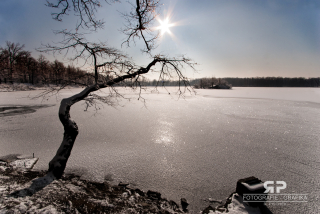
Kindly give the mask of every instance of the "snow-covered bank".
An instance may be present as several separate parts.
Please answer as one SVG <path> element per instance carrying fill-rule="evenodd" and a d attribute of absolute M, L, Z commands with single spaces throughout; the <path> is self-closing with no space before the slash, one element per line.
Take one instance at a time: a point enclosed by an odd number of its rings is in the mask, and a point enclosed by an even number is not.
<path fill-rule="evenodd" d="M 116 186 L 112 186 L 106 182 L 101 183 L 89 182 L 85 180 L 81 180 L 79 176 L 70 174 L 65 176 L 58 180 L 47 178 L 47 182 L 43 182 L 43 178 L 47 177 L 45 171 L 37 171 L 29 170 L 32 162 L 33 164 L 36 158 L 30 158 L 14 160 L 14 155 L 10 155 L 5 158 L 1 158 L 0 175 L 0 213 L 183 213 L 184 211 L 173 201 L 162 198 L 160 193 L 151 191 L 145 192 L 137 189 L 130 188 L 130 185 L 121 183 Z M 22 162 L 29 163 L 27 164 L 16 164 Z M 42 183 L 39 185 L 34 185 L 37 183 Z"/>
<path fill-rule="evenodd" d="M 55 85 L 49 84 L 51 85 L 35 84 L 35 85 L 28 83 L 12 83 L 14 84 L 8 83 L 4 83 L 0 84 L 0 92 L 9 92 L 26 91 L 41 90 L 45 90 L 51 88 L 58 88 L 62 86 L 60 85 Z M 79 86 L 67 86 L 63 88 L 79 88 Z"/>
<path fill-rule="evenodd" d="M 0 92 L 4 92 L 19 91 L 26 91 L 35 90 L 38 88 L 34 86 L 35 85 L 20 83 L 8 84 L 4 83 L 6 84 L 0 84 Z"/>
<path fill-rule="evenodd" d="M 176 202 L 161 197 L 161 193 L 150 191 L 145 192 L 136 188 L 131 188 L 129 184 L 121 183 L 117 186 L 113 186 L 106 182 L 100 183 L 86 181 L 73 174 L 64 175 L 61 179 L 56 180 L 44 171 L 35 171 L 31 169 L 37 161 L 37 158 L 21 155 L 12 154 L 0 158 L 0 213 L 100 213 L 183 213 L 188 212 L 187 208 L 188 202 L 182 198 L 180 207 Z M 260 207 L 252 207 L 242 202 L 241 197 L 236 194 L 232 194 L 225 202 L 225 203 L 215 207 L 209 206 L 200 213 L 261 213 Z"/>

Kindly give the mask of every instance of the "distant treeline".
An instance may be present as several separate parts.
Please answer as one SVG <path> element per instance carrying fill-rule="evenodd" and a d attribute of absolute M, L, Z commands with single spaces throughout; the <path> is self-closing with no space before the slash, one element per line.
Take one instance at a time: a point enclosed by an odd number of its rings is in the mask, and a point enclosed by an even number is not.
<path fill-rule="evenodd" d="M 243 78 L 218 78 L 213 77 L 209 78 L 203 78 L 193 79 L 189 80 L 190 85 L 196 88 L 201 88 L 205 89 L 209 88 L 213 88 L 218 85 L 223 86 L 229 86 L 230 88 L 235 87 L 320 87 L 320 78 L 305 78 L 301 77 L 297 78 L 271 77 L 265 77 Z M 183 86 L 183 83 L 178 81 L 172 80 L 160 80 L 156 79 L 152 80 L 142 77 L 139 82 L 139 85 L 144 86 L 179 86 Z M 126 80 L 121 84 L 117 85 L 131 85 L 130 80 Z"/>
<path fill-rule="evenodd" d="M 50 62 L 42 55 L 41 55 L 36 59 L 31 56 L 31 52 L 24 50 L 24 45 L 7 41 L 5 47 L 0 47 L 0 83 L 20 83 L 43 84 L 56 84 L 56 85 L 65 83 L 72 84 L 71 83 L 88 85 L 94 83 L 94 78 L 91 73 L 70 65 L 66 66 L 61 62 L 57 60 Z M 190 79 L 189 81 L 190 85 L 196 88 L 214 88 L 214 86 L 255 87 L 320 87 L 320 77 L 316 78 L 307 78 L 299 77 L 295 78 L 279 77 L 263 77 L 241 78 L 225 78 L 205 77 L 207 78 Z M 131 85 L 137 84 L 143 86 L 181 86 L 185 85 L 182 81 L 158 79 L 150 80 L 144 77 L 140 77 L 138 82 L 132 82 L 132 80 L 127 80 L 117 84 L 118 86 Z"/>
<path fill-rule="evenodd" d="M 250 78 L 222 78 L 230 84 L 235 87 L 319 87 L 320 85 L 320 77 L 316 78 L 308 78 L 298 77 L 294 78 L 282 77 L 254 77 Z"/>
<path fill-rule="evenodd" d="M 217 78 L 213 77 L 209 78 L 202 78 L 189 80 L 191 86 L 193 86 L 196 88 L 212 88 L 217 85 L 226 85 L 234 87 L 320 87 L 320 77 L 316 78 L 310 78 L 298 77 L 294 78 L 282 77 L 263 77 L 241 78 Z M 179 86 L 179 81 L 168 80 L 164 81 L 152 80 L 144 79 L 141 83 L 141 85 L 146 86 Z"/>
<path fill-rule="evenodd" d="M 7 41 L 5 47 L 0 47 L 0 83 L 20 83 L 43 84 L 62 84 L 68 80 L 68 83 L 77 82 L 77 84 L 85 83 L 84 84 L 94 82 L 94 78 L 85 71 L 70 65 L 66 66 L 61 62 L 57 60 L 51 62 L 46 59 L 42 54 L 36 59 L 31 56 L 31 52 L 24 50 L 24 45 L 20 45 L 19 43 L 14 43 Z"/>
<path fill-rule="evenodd" d="M 204 78 L 194 79 L 190 79 L 189 82 L 190 85 L 195 87 L 196 88 L 210 88 L 216 85 L 227 85 L 228 83 L 227 81 L 221 78 L 218 78 L 212 77 L 210 78 Z M 141 77 L 139 81 L 139 84 L 143 86 L 184 86 L 184 84 L 181 80 L 180 82 L 176 80 L 171 80 L 155 79 L 151 80 L 147 78 L 143 77 Z M 132 80 L 127 80 L 123 82 L 127 84 L 125 85 L 130 85 L 130 81 Z"/>

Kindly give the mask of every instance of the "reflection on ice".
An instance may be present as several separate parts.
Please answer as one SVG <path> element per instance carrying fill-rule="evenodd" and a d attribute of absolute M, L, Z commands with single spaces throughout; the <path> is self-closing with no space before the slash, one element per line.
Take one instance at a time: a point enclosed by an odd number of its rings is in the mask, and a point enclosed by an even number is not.
<path fill-rule="evenodd" d="M 155 133 L 155 138 L 154 136 L 155 143 L 163 144 L 166 146 L 173 146 L 174 143 L 173 124 L 172 122 L 167 122 L 169 121 L 164 120 L 164 118 L 159 118 L 157 129 L 158 129 Z"/>

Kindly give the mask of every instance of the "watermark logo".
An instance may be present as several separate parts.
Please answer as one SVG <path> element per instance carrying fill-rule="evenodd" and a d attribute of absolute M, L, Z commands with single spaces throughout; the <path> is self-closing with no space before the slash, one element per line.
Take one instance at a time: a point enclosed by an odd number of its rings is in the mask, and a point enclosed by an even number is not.
<path fill-rule="evenodd" d="M 287 188 L 287 183 L 284 181 L 267 181 L 262 184 L 265 189 L 264 193 L 243 194 L 243 202 L 262 202 L 275 203 L 284 204 L 287 202 L 307 202 L 308 200 L 308 195 L 306 194 L 281 194 L 280 192 L 285 189 Z"/>
<path fill-rule="evenodd" d="M 276 181 L 276 184 L 279 185 L 279 184 L 282 186 L 276 186 L 276 187 L 273 186 L 275 182 L 273 181 L 267 181 L 265 182 L 264 183 L 264 188 L 267 189 L 263 192 L 266 193 L 274 193 L 274 189 L 276 189 L 276 193 L 280 193 L 280 190 L 282 190 L 286 188 L 287 186 L 286 182 L 284 181 Z M 272 184 L 272 186 L 267 186 L 270 184 Z"/>

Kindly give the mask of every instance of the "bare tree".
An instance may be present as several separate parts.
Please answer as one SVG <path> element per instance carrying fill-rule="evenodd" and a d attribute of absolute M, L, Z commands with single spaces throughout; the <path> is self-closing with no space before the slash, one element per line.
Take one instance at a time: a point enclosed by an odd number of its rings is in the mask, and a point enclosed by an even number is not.
<path fill-rule="evenodd" d="M 49 164 L 48 175 L 52 175 L 55 178 L 60 178 L 64 171 L 74 143 L 79 132 L 77 124 L 70 118 L 70 110 L 71 106 L 80 101 L 85 100 L 90 102 L 96 99 L 109 104 L 110 99 L 100 97 L 92 92 L 105 88 L 110 88 L 126 80 L 131 80 L 132 86 L 139 86 L 143 75 L 158 68 L 159 76 L 159 80 L 176 76 L 181 84 L 181 86 L 185 86 L 188 90 L 192 90 L 187 79 L 182 73 L 185 65 L 194 69 L 194 63 L 189 59 L 185 57 L 175 58 L 168 58 L 161 55 L 153 55 L 147 65 L 143 67 L 135 65 L 127 56 L 116 49 L 108 46 L 104 43 L 96 43 L 87 41 L 83 34 L 63 30 L 57 33 L 64 36 L 64 40 L 56 45 L 46 45 L 38 50 L 43 52 L 74 53 L 72 60 L 82 59 L 93 66 L 93 73 L 86 73 L 87 77 L 91 77 L 95 80 L 91 83 L 93 84 L 74 81 L 66 81 L 65 84 L 58 88 L 54 88 L 54 90 L 59 90 L 72 83 L 86 86 L 86 88 L 79 93 L 62 100 L 59 109 L 59 118 L 64 128 L 64 134 L 62 142 L 56 154 Z M 136 38 L 143 40 L 145 45 L 144 51 L 148 52 L 151 57 L 151 51 L 155 48 L 154 43 L 157 37 L 157 34 L 146 37 L 146 35 L 154 33 L 151 30 L 151 24 L 156 15 L 156 10 L 159 4 L 157 2 L 149 0 L 135 0 L 134 9 L 131 13 L 124 15 L 129 23 L 124 30 L 127 36 L 126 44 L 128 44 Z M 67 11 L 72 10 L 79 16 L 80 22 L 76 26 L 76 31 L 80 26 L 95 29 L 103 27 L 103 21 L 95 19 L 96 8 L 101 6 L 99 2 L 95 0 L 56 0 L 54 4 L 48 2 L 48 6 L 56 8 L 62 8 L 61 12 L 53 14 L 55 19 L 61 20 L 62 16 L 67 14 Z M 53 90 L 51 89 L 42 93 L 40 96 L 45 96 Z M 179 86 L 180 95 L 184 92 Z"/>
<path fill-rule="evenodd" d="M 40 55 L 37 60 L 38 64 L 38 69 L 39 75 L 38 77 L 41 83 L 45 83 L 45 84 L 49 83 L 48 81 L 49 77 L 49 73 L 48 75 L 49 71 L 50 73 L 49 68 L 50 70 L 49 65 L 49 61 L 47 61 L 45 57 L 41 54 Z"/>
<path fill-rule="evenodd" d="M 19 81 L 26 83 L 27 81 L 27 76 L 29 71 L 28 68 L 28 60 L 31 56 L 31 53 L 27 51 L 22 52 L 24 53 L 20 53 L 16 60 L 15 66 L 16 68 L 16 74 L 17 72 L 21 80 Z"/>
<path fill-rule="evenodd" d="M 6 70 L 7 70 L 6 78 L 10 79 L 8 80 L 12 82 L 13 82 L 13 74 L 16 61 L 20 56 L 20 55 L 25 53 L 23 51 L 24 45 L 20 45 L 19 43 L 13 43 L 8 41 L 6 42 L 6 46 L 5 48 L 1 48 L 1 52 L 3 53 L 2 59 L 6 61 L 7 66 L 8 66 Z"/>
<path fill-rule="evenodd" d="M 53 73 L 53 75 L 54 81 L 56 85 L 61 84 L 62 80 L 63 82 L 64 76 L 63 78 L 66 69 L 65 68 L 64 64 L 61 62 L 57 60 L 54 61 L 54 62 L 50 64 L 51 69 Z"/>
<path fill-rule="evenodd" d="M 2 79 L 5 81 L 6 84 L 7 70 L 9 66 L 8 65 L 8 57 L 7 50 L 4 49 L 0 47 L 0 84 Z"/>
<path fill-rule="evenodd" d="M 36 60 L 32 57 L 28 57 L 27 62 L 27 66 L 29 78 L 27 79 L 29 79 L 29 83 L 33 84 L 34 86 L 38 72 L 38 64 L 37 60 Z"/>
<path fill-rule="evenodd" d="M 22 78 L 20 82 L 29 83 L 34 84 L 37 76 L 38 70 L 38 62 L 32 57 L 30 52 L 28 51 L 21 51 L 19 55 L 16 60 L 16 74 Z"/>

